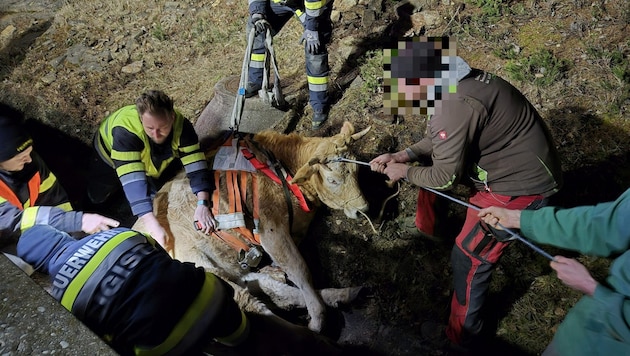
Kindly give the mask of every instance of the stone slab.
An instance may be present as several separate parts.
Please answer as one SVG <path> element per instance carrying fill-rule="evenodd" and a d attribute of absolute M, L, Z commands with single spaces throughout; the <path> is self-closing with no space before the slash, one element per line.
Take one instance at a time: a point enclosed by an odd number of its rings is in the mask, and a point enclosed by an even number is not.
<path fill-rule="evenodd" d="M 229 76 L 219 81 L 215 86 L 215 95 L 197 119 L 194 126 L 202 147 L 204 148 L 208 147 L 211 141 L 220 136 L 222 132 L 227 131 L 231 129 L 231 120 L 240 78 L 239 76 Z M 285 112 L 266 103 L 258 96 L 245 99 L 243 110 L 238 131 L 245 133 L 255 133 L 267 129 L 272 129 L 277 123 L 283 119 Z"/>
<path fill-rule="evenodd" d="M 0 256 L 0 355 L 97 355 L 101 356 L 118 355 L 110 347 L 69 312 L 40 286 L 2 254 Z"/>

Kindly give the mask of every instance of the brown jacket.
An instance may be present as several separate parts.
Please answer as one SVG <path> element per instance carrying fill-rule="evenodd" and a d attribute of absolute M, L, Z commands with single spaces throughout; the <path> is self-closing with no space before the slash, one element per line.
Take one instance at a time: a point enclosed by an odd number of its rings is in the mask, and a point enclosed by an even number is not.
<path fill-rule="evenodd" d="M 562 184 L 561 164 L 549 131 L 542 119 L 530 102 L 513 85 L 492 74 L 475 69 L 458 83 L 457 92 L 443 102 L 441 110 L 430 118 L 426 137 L 421 141 L 409 147 L 407 151 L 413 159 L 423 155 L 431 155 L 433 165 L 424 167 L 410 167 L 406 178 L 414 184 L 438 189 L 449 189 L 463 179 L 471 179 L 477 190 L 488 190 L 502 195 L 515 196 L 540 194 L 548 197 L 559 190 Z"/>

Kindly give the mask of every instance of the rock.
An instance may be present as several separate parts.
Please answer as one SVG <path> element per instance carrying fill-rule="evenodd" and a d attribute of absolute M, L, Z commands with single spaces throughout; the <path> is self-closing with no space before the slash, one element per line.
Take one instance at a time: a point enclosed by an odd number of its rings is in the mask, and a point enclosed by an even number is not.
<path fill-rule="evenodd" d="M 143 61 L 141 60 L 139 61 L 135 61 L 130 64 L 123 67 L 122 66 L 121 72 L 128 74 L 136 74 L 142 71 L 143 67 Z"/>
<path fill-rule="evenodd" d="M 48 85 L 54 82 L 57 78 L 56 73 L 54 72 L 50 72 L 42 77 L 41 80 L 44 83 Z"/>
<path fill-rule="evenodd" d="M 6 27 L 0 33 L 0 46 L 3 47 L 7 45 L 14 37 L 17 30 L 14 26 L 10 24 Z"/>

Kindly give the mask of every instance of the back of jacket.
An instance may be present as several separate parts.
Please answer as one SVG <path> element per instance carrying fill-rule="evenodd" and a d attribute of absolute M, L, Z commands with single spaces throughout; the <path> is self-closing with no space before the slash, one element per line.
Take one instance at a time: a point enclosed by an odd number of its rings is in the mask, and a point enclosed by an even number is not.
<path fill-rule="evenodd" d="M 410 147 L 413 154 L 419 155 L 431 153 L 433 161 L 433 167 L 412 167 L 407 178 L 416 185 L 447 189 L 460 180 L 471 179 L 478 190 L 486 190 L 509 196 L 531 195 L 538 194 L 549 196 L 557 191 L 562 185 L 561 165 L 550 134 L 543 120 L 528 100 L 513 86 L 497 76 L 478 70 L 474 70 L 458 83 L 457 92 L 443 102 L 441 110 L 430 118 L 428 136 L 422 141 Z M 432 151 L 426 152 L 429 146 Z"/>

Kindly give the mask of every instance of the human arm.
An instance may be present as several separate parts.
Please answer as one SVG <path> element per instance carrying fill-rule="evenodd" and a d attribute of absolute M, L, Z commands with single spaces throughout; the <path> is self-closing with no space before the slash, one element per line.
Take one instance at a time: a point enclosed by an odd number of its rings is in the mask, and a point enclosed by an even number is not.
<path fill-rule="evenodd" d="M 152 200 L 149 193 L 150 191 L 148 183 L 145 165 L 142 161 L 142 153 L 145 148 L 145 144 L 139 137 L 124 126 L 116 126 L 112 128 L 112 143 L 111 158 L 114 164 L 114 168 L 123 188 L 123 190 L 131 208 L 132 214 L 136 216 L 140 216 L 152 211 Z"/>
<path fill-rule="evenodd" d="M 81 230 L 86 233 L 90 234 L 110 229 L 116 227 L 120 225 L 119 221 L 103 216 L 99 214 L 89 213 L 82 213 L 82 225 Z"/>
<path fill-rule="evenodd" d="M 182 134 L 180 142 L 179 154 L 190 182 L 191 191 L 197 196 L 197 203 L 193 217 L 193 221 L 199 222 L 204 233 L 208 234 L 215 229 L 216 223 L 211 210 L 210 197 L 215 188 L 212 178 L 211 170 L 209 170 L 205 155 L 201 150 L 198 141 L 198 137 L 192 125 L 188 120 L 184 119 L 183 124 Z"/>
<path fill-rule="evenodd" d="M 630 247 L 630 227 L 627 223 L 627 218 L 630 214 L 630 189 L 625 192 L 615 201 L 602 203 L 591 206 L 583 206 L 567 209 L 563 209 L 555 207 L 548 207 L 535 210 L 525 210 L 521 212 L 520 221 L 520 228 L 523 234 L 534 241 L 553 245 L 565 249 L 577 251 L 584 254 L 607 257 L 612 254 L 624 252 Z"/>
<path fill-rule="evenodd" d="M 382 154 L 373 159 L 369 162 L 371 170 L 380 173 L 387 174 L 385 171 L 387 167 L 396 163 L 404 163 L 410 161 L 410 157 L 407 150 L 403 150 L 395 153 L 388 153 Z M 388 175 L 390 179 L 394 180 L 394 177 Z M 402 177 L 398 177 L 397 181 L 399 179 Z"/>
<path fill-rule="evenodd" d="M 520 222 L 521 210 L 513 210 L 499 207 L 495 206 L 490 207 L 481 209 L 477 215 L 487 224 L 494 227 L 501 228 L 497 225 L 499 224 L 504 227 L 509 229 L 513 228 L 518 229 L 520 228 Z"/>
<path fill-rule="evenodd" d="M 147 233 L 167 251 L 167 241 L 168 237 L 165 230 L 161 225 L 152 211 L 139 217 L 138 221 L 139 220 L 144 227 L 141 231 Z"/>
<path fill-rule="evenodd" d="M 467 162 L 469 150 L 475 151 L 475 147 L 470 148 L 471 145 L 477 145 L 476 138 L 481 115 L 470 106 L 462 100 L 453 99 L 442 103 L 441 113 L 433 115 L 430 119 L 427 135 L 432 147 L 429 150 L 426 139 L 408 148 L 412 154 L 419 157 L 430 152 L 432 164 L 428 166 L 416 166 L 410 167 L 407 173 L 407 180 L 415 185 L 444 190 L 451 189 L 460 179 L 466 169 L 475 162 Z"/>
<path fill-rule="evenodd" d="M 553 261 L 550 262 L 550 267 L 557 272 L 557 277 L 566 285 L 573 289 L 581 292 L 589 296 L 593 296 L 598 285 L 598 283 L 583 265 L 576 260 L 560 256 L 555 256 Z"/>

